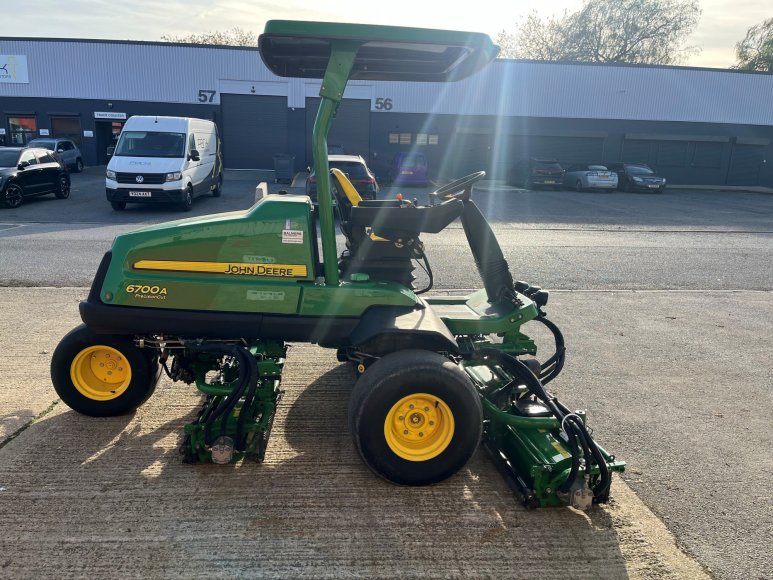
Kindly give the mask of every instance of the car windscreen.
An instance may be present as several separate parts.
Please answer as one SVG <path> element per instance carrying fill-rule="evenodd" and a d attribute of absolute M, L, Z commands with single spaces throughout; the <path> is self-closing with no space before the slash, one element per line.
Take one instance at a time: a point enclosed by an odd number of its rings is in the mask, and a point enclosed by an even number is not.
<path fill-rule="evenodd" d="M 182 133 L 156 132 L 145 131 L 123 131 L 120 136 L 114 155 L 120 157 L 184 158 L 186 135 Z"/>
<path fill-rule="evenodd" d="M 606 171 L 608 170 L 606 166 L 600 165 L 589 165 L 587 170 L 596 171 Z"/>
<path fill-rule="evenodd" d="M 51 150 L 55 150 L 56 141 L 52 140 L 41 140 L 37 139 L 29 142 L 28 145 L 30 147 L 38 147 L 47 149 Z"/>
<path fill-rule="evenodd" d="M 629 174 L 651 175 L 654 173 L 649 167 L 644 166 L 630 165 L 625 166 Z"/>
<path fill-rule="evenodd" d="M 426 160 L 424 155 L 420 155 L 408 155 L 403 157 L 400 161 L 400 166 L 407 168 L 422 168 L 426 166 Z"/>
<path fill-rule="evenodd" d="M 346 174 L 350 180 L 355 179 L 367 179 L 370 177 L 367 172 L 366 168 L 362 163 L 354 162 L 340 162 L 336 161 L 334 162 L 330 162 L 330 167 L 339 169 Z"/>
<path fill-rule="evenodd" d="M 555 162 L 547 161 L 534 161 L 534 167 L 542 169 L 562 169 L 559 163 Z"/>
<path fill-rule="evenodd" d="M 19 151 L 4 151 L 0 150 L 0 167 L 5 168 L 16 167 L 18 162 L 19 156 Z"/>

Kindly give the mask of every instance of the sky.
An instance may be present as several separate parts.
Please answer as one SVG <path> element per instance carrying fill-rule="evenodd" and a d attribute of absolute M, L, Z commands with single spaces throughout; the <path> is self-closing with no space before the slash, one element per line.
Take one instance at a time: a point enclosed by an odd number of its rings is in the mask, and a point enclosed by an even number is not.
<path fill-rule="evenodd" d="M 411 26 L 485 32 L 494 37 L 501 29 L 512 30 L 517 22 L 533 9 L 542 15 L 561 14 L 564 10 L 575 11 L 582 5 L 582 0 L 477 0 L 467 3 L 450 1 L 392 0 L 385 2 L 367 2 L 351 0 L 315 1 L 181 0 L 36 0 L 33 13 L 12 9 L 4 11 L 1 33 L 5 36 L 118 39 L 123 40 L 159 40 L 164 33 L 176 36 L 239 27 L 259 33 L 268 19 L 313 20 Z M 686 64 L 693 66 L 727 68 L 735 62 L 734 45 L 745 36 L 749 27 L 773 16 L 773 2 L 769 0 L 699 0 L 703 11 L 700 23 L 688 43 L 702 48 L 700 53 L 690 58 Z M 14 0 L 0 0 L 0 7 L 11 7 Z"/>

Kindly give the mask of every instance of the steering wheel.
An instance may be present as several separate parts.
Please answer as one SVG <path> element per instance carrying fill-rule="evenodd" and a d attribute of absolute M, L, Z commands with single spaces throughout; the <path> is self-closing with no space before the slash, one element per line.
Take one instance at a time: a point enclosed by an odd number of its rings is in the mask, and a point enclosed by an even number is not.
<path fill-rule="evenodd" d="M 472 189 L 472 185 L 486 176 L 486 171 L 479 171 L 456 180 L 435 190 L 431 195 L 448 199 L 454 198 L 459 199 L 465 202 L 469 200 Z"/>

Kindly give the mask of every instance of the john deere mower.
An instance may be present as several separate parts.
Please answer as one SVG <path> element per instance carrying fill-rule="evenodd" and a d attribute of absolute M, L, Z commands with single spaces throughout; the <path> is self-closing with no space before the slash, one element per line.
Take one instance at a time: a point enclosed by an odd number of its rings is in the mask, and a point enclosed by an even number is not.
<path fill-rule="evenodd" d="M 53 385 L 63 401 L 77 412 L 94 416 L 113 416 L 131 412 L 152 395 L 162 370 L 173 380 L 193 384 L 205 396 L 197 419 L 185 427 L 181 451 L 185 461 L 222 463 L 264 459 L 278 401 L 288 342 L 308 342 L 335 350 L 339 361 L 354 363 L 357 377 L 349 403 L 349 426 L 357 453 L 375 474 L 400 485 L 427 485 L 449 478 L 466 464 L 481 442 L 527 507 L 569 505 L 584 509 L 609 498 L 611 473 L 625 467 L 593 440 L 584 412 L 569 410 L 546 387 L 564 368 L 565 342 L 557 326 L 546 317 L 547 292 L 525 282 L 515 282 L 491 228 L 473 200 L 473 185 L 486 174 L 482 171 L 453 181 L 432 193 L 429 206 L 402 200 L 362 201 L 346 175 L 328 166 L 327 135 L 349 79 L 445 82 L 466 78 L 485 66 L 499 51 L 486 34 L 367 25 L 269 21 L 260 40 L 260 55 L 270 70 L 278 76 L 321 79 L 321 101 L 313 132 L 314 167 L 318 178 L 318 210 L 306 196 L 267 195 L 247 210 L 183 220 L 149 227 L 117 237 L 101 263 L 87 299 L 79 305 L 83 323 L 65 336 L 55 350 L 51 367 Z M 460 219 L 484 288 L 467 296 L 421 297 L 423 289 L 415 288 L 414 265 L 419 263 L 433 280 L 421 234 L 437 234 Z M 527 323 L 543 325 L 554 336 L 555 353 L 539 362 L 535 342 L 522 331 Z M 336 245 L 336 221 L 346 241 L 339 255 Z"/>

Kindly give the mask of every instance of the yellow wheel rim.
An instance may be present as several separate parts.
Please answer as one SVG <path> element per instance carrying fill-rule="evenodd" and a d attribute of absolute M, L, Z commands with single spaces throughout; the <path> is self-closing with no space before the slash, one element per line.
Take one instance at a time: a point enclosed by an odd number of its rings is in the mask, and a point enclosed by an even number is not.
<path fill-rule="evenodd" d="M 131 381 L 131 367 L 125 356 L 119 351 L 111 347 L 103 345 L 95 345 L 80 351 L 75 357 L 71 365 L 70 374 L 73 384 L 78 392 L 90 399 L 98 401 L 108 401 L 119 397 L 126 391 Z"/>
<path fill-rule="evenodd" d="M 416 393 L 403 398 L 392 406 L 385 419 L 384 432 L 387 444 L 394 453 L 405 460 L 418 462 L 430 460 L 443 452 L 451 442 L 454 432 L 454 419 L 451 410 L 443 400 L 433 395 L 422 393 Z"/>

